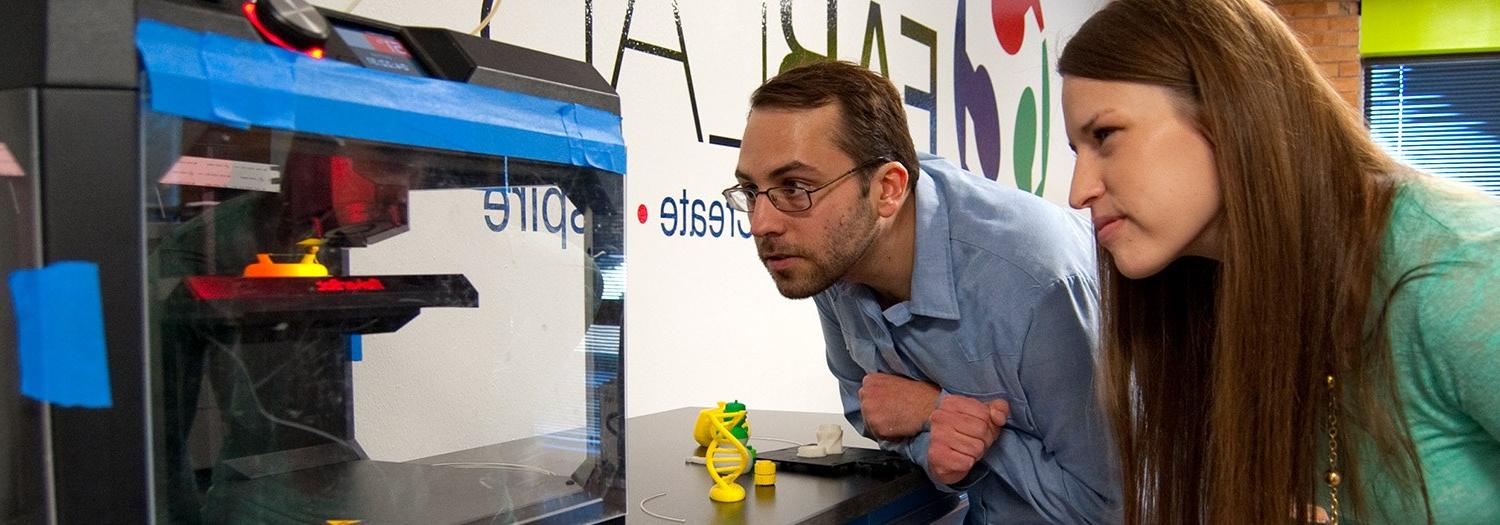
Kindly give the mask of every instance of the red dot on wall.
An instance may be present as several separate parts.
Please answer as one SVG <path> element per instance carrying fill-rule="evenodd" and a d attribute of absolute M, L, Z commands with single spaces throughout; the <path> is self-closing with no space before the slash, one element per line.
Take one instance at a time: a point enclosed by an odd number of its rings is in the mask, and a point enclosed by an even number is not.
<path fill-rule="evenodd" d="M 643 203 L 637 207 L 637 215 L 638 221 L 642 224 L 646 223 L 648 218 L 648 212 L 646 207 Z"/>

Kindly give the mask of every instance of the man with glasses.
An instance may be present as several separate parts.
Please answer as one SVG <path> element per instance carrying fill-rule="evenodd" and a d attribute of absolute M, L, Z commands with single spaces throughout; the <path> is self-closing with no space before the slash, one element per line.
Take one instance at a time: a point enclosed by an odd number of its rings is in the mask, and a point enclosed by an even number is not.
<path fill-rule="evenodd" d="M 784 72 L 754 91 L 735 176 L 738 184 L 723 191 L 729 206 L 748 214 L 758 253 L 780 293 L 789 298 L 813 297 L 822 320 L 828 366 L 838 380 L 847 417 L 854 427 L 922 466 L 940 489 L 969 492 L 969 523 L 1096 523 L 1119 521 L 1119 481 L 1092 389 L 1092 351 L 1096 341 L 1098 299 L 1093 238 L 1085 220 L 1034 196 L 967 173 L 945 160 L 916 154 L 899 95 L 889 81 L 864 68 L 842 62 L 821 62 Z"/>

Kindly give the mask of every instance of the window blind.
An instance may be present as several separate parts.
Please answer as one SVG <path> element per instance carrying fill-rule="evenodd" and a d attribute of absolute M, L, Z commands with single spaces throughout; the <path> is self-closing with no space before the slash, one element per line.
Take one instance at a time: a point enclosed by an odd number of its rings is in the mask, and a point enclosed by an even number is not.
<path fill-rule="evenodd" d="M 1366 117 L 1375 141 L 1398 160 L 1429 173 L 1469 184 L 1500 198 L 1500 56 L 1483 56 L 1466 58 L 1366 60 Z"/>

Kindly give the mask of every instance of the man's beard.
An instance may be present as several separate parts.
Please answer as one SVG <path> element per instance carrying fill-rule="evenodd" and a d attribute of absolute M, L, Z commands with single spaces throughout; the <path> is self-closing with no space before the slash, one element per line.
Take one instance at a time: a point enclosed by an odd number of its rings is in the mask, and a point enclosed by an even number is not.
<path fill-rule="evenodd" d="M 856 212 L 841 220 L 832 232 L 826 234 L 824 244 L 813 250 L 805 250 L 794 247 L 776 245 L 779 238 L 756 238 L 757 250 L 763 261 L 767 254 L 800 257 L 806 264 L 784 270 L 768 270 L 779 292 L 786 298 L 799 299 L 810 297 L 823 291 L 842 278 L 872 250 L 877 237 L 877 229 L 873 207 L 867 202 L 861 200 Z"/>

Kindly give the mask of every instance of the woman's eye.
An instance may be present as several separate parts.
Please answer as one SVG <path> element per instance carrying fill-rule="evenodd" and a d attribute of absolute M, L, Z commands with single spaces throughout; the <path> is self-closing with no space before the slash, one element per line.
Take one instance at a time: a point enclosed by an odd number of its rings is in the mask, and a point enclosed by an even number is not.
<path fill-rule="evenodd" d="M 1105 140 L 1108 137 L 1118 130 L 1118 128 L 1106 127 L 1100 127 L 1093 130 L 1093 136 L 1096 142 L 1097 143 L 1102 144 Z"/>

